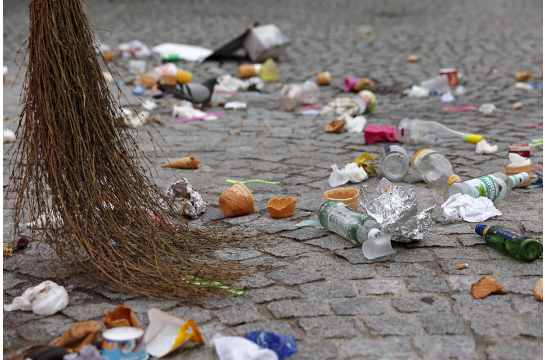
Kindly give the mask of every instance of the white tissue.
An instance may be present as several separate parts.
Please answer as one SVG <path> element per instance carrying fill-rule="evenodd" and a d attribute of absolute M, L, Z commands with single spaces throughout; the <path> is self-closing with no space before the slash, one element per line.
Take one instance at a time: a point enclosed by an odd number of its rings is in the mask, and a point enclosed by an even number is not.
<path fill-rule="evenodd" d="M 192 103 L 188 101 L 183 100 L 173 106 L 173 111 L 172 116 L 176 118 L 183 119 L 206 116 L 207 114 L 204 112 L 194 108 Z M 203 119 L 204 120 L 216 120 L 218 116 L 210 116 Z"/>
<path fill-rule="evenodd" d="M 441 95 L 441 101 L 444 103 L 448 103 L 454 101 L 455 99 L 450 91 L 449 91 Z"/>
<path fill-rule="evenodd" d="M 332 187 L 337 187 L 344 184 L 348 182 L 357 183 L 367 179 L 368 175 L 364 169 L 360 167 L 355 163 L 349 163 L 342 169 L 338 169 L 337 165 L 335 164 L 331 166 L 333 171 L 330 175 L 329 180 L 329 185 Z"/>
<path fill-rule="evenodd" d="M 213 342 L 218 356 L 220 360 L 278 360 L 277 354 L 272 350 L 264 348 L 249 340 L 242 337 L 229 336 L 214 338 Z"/>
<path fill-rule="evenodd" d="M 516 167 L 521 166 L 525 166 L 531 164 L 531 160 L 520 155 L 515 153 L 509 153 L 509 159 L 511 162 L 512 163 L 507 166 L 514 166 Z"/>
<path fill-rule="evenodd" d="M 468 195 L 462 194 L 454 194 L 448 198 L 446 202 L 441 205 L 444 217 L 448 220 L 460 220 L 462 219 L 468 222 L 481 222 L 493 217 L 502 215 L 502 213 L 496 208 L 491 200 L 485 197 L 474 198 Z"/>
<path fill-rule="evenodd" d="M 45 281 L 40 284 L 26 289 L 22 295 L 13 299 L 12 304 L 4 305 L 4 311 L 11 311 L 18 310 L 27 311 L 32 311 L 36 314 L 43 315 L 51 315 L 63 309 L 67 306 L 69 301 L 68 294 L 65 288 L 51 281 Z"/>
<path fill-rule="evenodd" d="M 493 146 L 487 143 L 488 142 L 484 139 L 477 143 L 476 148 L 476 153 L 479 154 L 489 154 L 494 153 L 498 151 L 498 146 L 496 145 Z"/>
<path fill-rule="evenodd" d="M 458 96 L 463 95 L 465 95 L 467 91 L 466 90 L 464 86 L 461 85 L 459 86 L 455 89 L 454 94 Z"/>
<path fill-rule="evenodd" d="M 346 123 L 344 128 L 350 133 L 362 133 L 366 124 L 366 118 L 362 115 L 354 117 L 348 116 L 343 119 L 347 122 Z"/>
<path fill-rule="evenodd" d="M 429 95 L 430 90 L 424 87 L 413 85 L 411 89 L 410 89 L 408 93 L 408 97 L 415 98 L 427 98 Z"/>
<path fill-rule="evenodd" d="M 12 130 L 6 129 L 4 130 L 3 131 L 3 143 L 11 143 L 15 142 L 16 137 L 14 132 Z"/>
<path fill-rule="evenodd" d="M 151 111 L 155 109 L 158 105 L 152 100 L 148 99 L 149 100 L 145 100 L 142 104 L 142 107 L 146 110 Z"/>
<path fill-rule="evenodd" d="M 350 180 L 346 173 L 345 174 L 344 169 L 340 170 L 336 164 L 333 164 L 331 167 L 333 171 L 330 175 L 329 180 L 329 185 L 332 187 L 337 187 L 346 183 Z"/>
<path fill-rule="evenodd" d="M 525 83 L 521 82 L 517 82 L 515 85 L 516 88 L 518 89 L 529 90 L 533 90 L 533 89 L 532 85 Z"/>
<path fill-rule="evenodd" d="M 483 104 L 479 107 L 479 111 L 485 115 L 489 115 L 493 113 L 496 109 L 495 105 L 494 104 L 486 103 L 488 104 Z"/>

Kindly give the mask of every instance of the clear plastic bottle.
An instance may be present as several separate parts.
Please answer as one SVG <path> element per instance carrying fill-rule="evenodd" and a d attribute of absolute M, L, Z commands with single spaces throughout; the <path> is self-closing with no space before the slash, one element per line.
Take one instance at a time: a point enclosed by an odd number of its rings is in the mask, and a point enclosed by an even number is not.
<path fill-rule="evenodd" d="M 529 181 L 529 177 L 528 173 L 524 172 L 514 175 L 508 176 L 502 173 L 497 172 L 492 174 L 483 176 L 478 178 L 452 184 L 447 187 L 445 191 L 444 198 L 446 200 L 451 196 L 458 193 L 469 195 L 475 198 L 483 196 L 493 201 L 501 200 L 507 196 L 512 188 L 518 185 L 525 183 Z"/>
<path fill-rule="evenodd" d="M 282 88 L 281 93 L 281 105 L 283 109 L 289 111 L 293 110 L 297 106 L 303 104 L 311 104 L 317 102 L 318 100 L 319 89 L 317 84 L 312 81 L 307 81 L 302 84 L 292 84 L 286 85 Z"/>
<path fill-rule="evenodd" d="M 435 144 L 441 144 L 446 142 L 459 141 L 476 144 L 484 138 L 482 135 L 463 133 L 453 130 L 435 121 L 424 121 L 416 119 L 403 118 L 398 124 L 396 128 L 396 136 L 399 142 L 404 143 L 408 143 L 417 145 L 422 144 L 432 145 Z"/>
<path fill-rule="evenodd" d="M 446 185 L 450 185 L 457 181 L 459 182 L 460 180 L 459 176 L 455 174 L 455 169 L 448 159 L 434 150 L 427 148 L 423 148 L 415 153 L 412 162 L 413 166 L 428 185 L 432 187 L 442 187 Z"/>
<path fill-rule="evenodd" d="M 382 173 L 385 178 L 391 181 L 401 181 L 407 174 L 409 170 L 410 166 L 410 162 L 408 154 L 405 149 L 398 145 L 392 145 L 388 144 L 381 148 L 380 151 L 381 158 L 380 169 Z"/>

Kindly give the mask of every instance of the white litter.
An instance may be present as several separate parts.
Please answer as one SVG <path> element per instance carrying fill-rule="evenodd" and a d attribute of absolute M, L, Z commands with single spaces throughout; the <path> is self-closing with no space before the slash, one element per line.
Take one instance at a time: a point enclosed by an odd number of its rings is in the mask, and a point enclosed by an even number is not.
<path fill-rule="evenodd" d="M 493 113 L 496 109 L 495 105 L 490 103 L 486 103 L 488 104 L 483 104 L 479 107 L 479 111 L 485 115 L 489 115 Z"/>
<path fill-rule="evenodd" d="M 348 182 L 357 183 L 367 179 L 368 175 L 364 169 L 360 167 L 355 163 L 348 163 L 343 169 L 339 169 L 337 165 L 333 164 L 331 167 L 333 171 L 330 175 L 329 180 L 329 185 L 332 187 L 337 187 L 344 184 Z"/>
<path fill-rule="evenodd" d="M 518 154 L 514 153 L 509 153 L 509 160 L 512 162 L 507 166 L 517 167 L 522 166 L 526 166 L 531 164 L 531 160 Z"/>
<path fill-rule="evenodd" d="M 4 311 L 11 311 L 18 310 L 27 311 L 33 311 L 33 313 L 41 315 L 51 315 L 63 309 L 67 306 L 69 301 L 68 294 L 65 288 L 51 281 L 45 281 L 37 286 L 28 288 L 21 296 L 15 298 L 12 303 L 8 305 L 4 305 Z"/>
<path fill-rule="evenodd" d="M 119 44 L 118 49 L 120 53 L 123 58 L 128 58 L 132 57 L 137 58 L 142 58 L 150 56 L 152 53 L 150 49 L 143 43 L 137 40 Z"/>
<path fill-rule="evenodd" d="M 474 198 L 471 196 L 463 194 L 454 194 L 448 198 L 446 202 L 441 205 L 444 217 L 448 220 L 460 220 L 462 219 L 468 222 L 481 222 L 493 217 L 502 215 L 501 211 L 497 210 L 492 201 L 485 197 Z"/>
<path fill-rule="evenodd" d="M 426 88 L 421 86 L 413 85 L 410 90 L 409 88 L 408 97 L 413 98 L 425 98 L 429 97 L 429 94 L 430 90 Z"/>
<path fill-rule="evenodd" d="M 177 56 L 179 60 L 184 60 L 190 62 L 195 62 L 200 63 L 207 57 L 211 55 L 213 51 L 209 49 L 197 46 L 173 43 L 164 43 L 159 45 L 152 47 L 152 51 L 155 53 L 166 56 Z"/>
<path fill-rule="evenodd" d="M 464 86 L 461 85 L 459 86 L 455 89 L 454 94 L 458 96 L 465 95 L 467 91 L 466 90 Z"/>
<path fill-rule="evenodd" d="M 148 99 L 149 100 L 145 100 L 142 104 L 142 107 L 146 110 L 151 111 L 155 109 L 158 105 L 152 100 Z"/>
<path fill-rule="evenodd" d="M 233 102 L 229 102 L 225 103 L 224 108 L 227 109 L 244 109 L 247 107 L 247 103 L 243 102 L 235 101 L 231 101 Z"/>
<path fill-rule="evenodd" d="M 366 124 L 366 118 L 361 115 L 356 117 L 346 116 L 344 119 L 346 122 L 344 129 L 345 129 L 350 133 L 359 133 L 363 132 L 364 129 Z"/>
<path fill-rule="evenodd" d="M 529 84 L 521 82 L 516 82 L 515 87 L 518 89 L 529 90 L 533 90 L 534 88 Z"/>
<path fill-rule="evenodd" d="M 449 103 L 455 100 L 455 99 L 450 91 L 449 91 L 441 95 L 441 101 L 444 103 Z"/>
<path fill-rule="evenodd" d="M 228 336 L 224 336 L 220 337 L 215 337 L 213 342 L 218 356 L 220 360 L 278 360 L 278 356 L 273 350 L 264 348 L 249 340 L 242 337 Z"/>
<path fill-rule="evenodd" d="M 16 137 L 14 131 L 8 129 L 4 129 L 6 130 L 3 130 L 3 143 L 11 143 L 15 142 Z"/>
<path fill-rule="evenodd" d="M 493 146 L 487 143 L 488 142 L 484 139 L 482 140 L 476 144 L 476 153 L 479 154 L 490 154 L 494 153 L 498 151 L 498 146 L 496 145 Z"/>
<path fill-rule="evenodd" d="M 343 97 L 337 98 L 331 102 L 326 105 L 322 110 L 322 115 L 336 115 L 343 119 L 348 116 L 357 116 L 365 113 L 366 109 L 366 105 L 363 99 L 358 96 L 353 97 Z"/>
<path fill-rule="evenodd" d="M 172 116 L 179 119 L 183 119 L 206 116 L 207 114 L 204 112 L 194 108 L 192 103 L 188 101 L 183 100 L 173 106 L 173 111 Z M 203 119 L 207 121 L 216 120 L 218 116 L 210 116 Z"/>

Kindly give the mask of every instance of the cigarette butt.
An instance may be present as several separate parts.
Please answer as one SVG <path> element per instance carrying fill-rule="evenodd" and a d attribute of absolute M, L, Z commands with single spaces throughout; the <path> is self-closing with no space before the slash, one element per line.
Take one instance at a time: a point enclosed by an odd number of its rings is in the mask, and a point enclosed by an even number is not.
<path fill-rule="evenodd" d="M 240 131 L 236 131 L 235 133 L 236 135 L 240 135 L 242 133 Z"/>
<path fill-rule="evenodd" d="M 464 269 L 468 267 L 468 264 L 457 264 L 457 269 Z"/>
<path fill-rule="evenodd" d="M 522 108 L 523 106 L 522 102 L 516 102 L 518 103 L 514 103 L 512 106 L 513 111 L 514 110 L 518 110 Z"/>
<path fill-rule="evenodd" d="M 56 275 L 54 275 L 50 278 L 54 279 L 58 276 Z"/>
<path fill-rule="evenodd" d="M 388 264 L 381 266 L 384 268 L 390 268 L 390 265 L 386 265 Z"/>
<path fill-rule="evenodd" d="M 407 62 L 417 62 L 419 59 L 418 55 L 412 54 L 407 57 Z"/>
<path fill-rule="evenodd" d="M 3 118 L 3 120 L 8 120 L 9 116 L 8 115 L 4 115 Z"/>

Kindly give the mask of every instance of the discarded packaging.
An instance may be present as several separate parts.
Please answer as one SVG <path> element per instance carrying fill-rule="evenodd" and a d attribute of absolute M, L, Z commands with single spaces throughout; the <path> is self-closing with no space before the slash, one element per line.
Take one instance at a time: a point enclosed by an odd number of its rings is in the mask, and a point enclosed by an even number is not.
<path fill-rule="evenodd" d="M 336 99 L 323 108 L 322 113 L 324 115 L 336 115 L 342 118 L 349 116 L 353 117 L 364 114 L 366 112 L 371 112 L 376 105 L 376 96 L 371 91 L 365 90 L 361 90 L 356 96 L 348 97 L 341 97 Z"/>
<path fill-rule="evenodd" d="M 460 85 L 461 86 L 456 87 L 455 91 L 454 92 L 455 95 L 460 96 L 465 95 L 467 91 L 466 91 L 465 87 Z"/>
<path fill-rule="evenodd" d="M 346 123 L 346 121 L 344 120 L 333 120 L 329 122 L 328 122 L 325 127 L 325 131 L 331 133 L 341 133 Z"/>
<path fill-rule="evenodd" d="M 74 351 L 80 351 L 84 347 L 88 345 L 95 345 L 97 341 L 97 336 L 103 326 L 97 321 L 88 321 L 86 322 L 79 322 L 74 324 L 50 345 L 55 346 L 62 346 L 70 349 Z"/>
<path fill-rule="evenodd" d="M 175 75 L 167 74 L 164 75 L 163 74 L 160 80 L 160 84 L 165 85 L 171 86 L 175 86 L 178 83 Z"/>
<path fill-rule="evenodd" d="M 113 82 L 114 80 L 113 76 L 108 72 L 103 72 L 103 75 L 106 82 Z"/>
<path fill-rule="evenodd" d="M 358 183 L 368 178 L 368 174 L 363 167 L 359 167 L 357 163 L 348 163 L 343 169 L 339 169 L 335 163 L 331 166 L 333 171 L 330 175 L 329 180 L 329 185 L 332 187 L 336 187 L 344 184 L 349 181 L 353 183 Z"/>
<path fill-rule="evenodd" d="M 492 174 L 461 182 L 452 183 L 445 189 L 444 198 L 446 200 L 451 196 L 458 193 L 464 194 L 474 197 L 472 198 L 485 197 L 493 201 L 501 200 L 505 198 L 515 186 L 525 183 L 529 181 L 529 175 L 525 172 L 514 175 L 507 176 L 501 172 L 497 172 Z"/>
<path fill-rule="evenodd" d="M 429 89 L 425 87 L 414 85 L 409 89 L 409 90 L 407 94 L 408 97 L 413 98 L 425 98 L 429 97 L 430 93 Z"/>
<path fill-rule="evenodd" d="M 376 126 L 372 124 L 368 124 L 364 130 L 364 137 L 366 144 L 372 144 L 376 142 L 397 142 L 396 129 L 395 127 L 385 126 Z"/>
<path fill-rule="evenodd" d="M 325 201 L 334 200 L 340 201 L 344 203 L 354 210 L 358 210 L 359 190 L 354 188 L 345 188 L 341 187 L 336 189 L 326 191 L 323 195 L 324 195 Z"/>
<path fill-rule="evenodd" d="M 186 178 L 182 178 L 182 180 L 180 180 L 175 183 L 169 185 L 166 191 L 166 196 L 173 200 L 178 199 L 183 199 L 183 213 L 194 219 L 198 218 L 198 215 L 200 215 L 206 211 L 207 203 L 203 201 L 200 193 L 194 190 L 191 185 Z"/>
<path fill-rule="evenodd" d="M 441 96 L 441 101 L 444 103 L 448 103 L 454 101 L 455 99 L 450 91 L 448 91 Z"/>
<path fill-rule="evenodd" d="M 9 257 L 13 256 L 13 250 L 8 244 L 4 243 L 3 246 L 3 257 Z"/>
<path fill-rule="evenodd" d="M 453 130 L 435 121 L 426 121 L 415 119 L 403 118 L 398 124 L 396 130 L 396 137 L 399 142 L 414 144 L 441 144 L 450 141 L 463 141 L 463 142 L 476 144 L 483 139 L 482 135 L 463 133 Z"/>
<path fill-rule="evenodd" d="M 441 205 L 444 217 L 448 220 L 464 220 L 468 222 L 481 222 L 495 216 L 501 216 L 502 212 L 498 210 L 490 199 L 484 197 L 474 198 L 472 196 L 460 194 L 454 194 L 446 200 L 446 202 Z"/>
<path fill-rule="evenodd" d="M 472 283 L 471 292 L 475 299 L 480 299 L 485 297 L 493 293 L 504 294 L 503 286 L 491 277 L 486 276 L 473 284 Z"/>
<path fill-rule="evenodd" d="M 14 131 L 13 131 L 9 129 L 4 129 L 3 132 L 3 143 L 11 143 L 15 142 L 16 137 Z"/>
<path fill-rule="evenodd" d="M 382 175 L 387 179 L 391 181 L 401 181 L 407 174 L 411 165 L 407 151 L 399 145 L 392 145 L 388 144 L 380 149 L 381 160 L 380 167 Z"/>
<path fill-rule="evenodd" d="M 241 64 L 237 69 L 237 77 L 241 79 L 245 79 L 253 77 L 258 76 L 259 69 L 260 69 L 262 65 L 260 64 Z"/>
<path fill-rule="evenodd" d="M 511 162 L 510 164 L 505 166 L 506 170 L 506 175 L 510 176 L 525 172 L 530 176 L 527 182 L 518 185 L 513 188 L 527 187 L 527 186 L 531 185 L 532 171 L 532 165 L 530 159 L 523 157 L 516 153 L 509 153 L 509 158 Z"/>
<path fill-rule="evenodd" d="M 327 86 L 331 84 L 331 75 L 330 71 L 327 71 L 317 74 L 317 79 L 316 81 L 319 86 Z"/>
<path fill-rule="evenodd" d="M 251 60 L 255 62 L 262 62 L 269 58 L 276 59 L 283 53 L 286 47 L 290 44 L 290 40 L 284 35 L 276 25 L 272 24 L 267 24 L 269 25 L 258 26 L 251 29 L 244 41 L 244 46 Z"/>
<path fill-rule="evenodd" d="M 151 52 L 149 48 L 143 43 L 137 40 L 129 42 L 119 44 L 118 48 L 120 55 L 124 58 L 142 58 L 150 56 Z"/>
<path fill-rule="evenodd" d="M 459 85 L 458 72 L 459 71 L 455 68 L 444 68 L 446 69 L 441 69 L 439 72 L 440 76 L 445 75 L 448 77 L 448 83 L 451 87 L 455 87 Z"/>
<path fill-rule="evenodd" d="M 170 353 L 187 341 L 190 341 L 201 344 L 205 344 L 194 320 L 190 319 L 186 321 L 167 314 L 157 309 L 148 310 L 149 325 L 144 338 L 147 352 L 156 358 L 160 358 Z"/>
<path fill-rule="evenodd" d="M 202 119 L 208 121 L 212 121 L 217 119 L 217 116 L 207 114 L 200 110 L 194 108 L 192 103 L 188 101 L 183 100 L 173 106 L 172 116 L 176 118 L 181 118 L 185 119 L 203 117 Z"/>
<path fill-rule="evenodd" d="M 249 189 L 243 183 L 236 183 L 219 196 L 219 205 L 222 212 L 229 217 L 248 214 L 254 212 L 254 199 Z"/>
<path fill-rule="evenodd" d="M 129 306 L 120 305 L 116 309 L 106 312 L 106 316 L 102 319 L 107 329 L 119 327 L 133 327 L 138 328 L 139 326 L 134 312 Z"/>
<path fill-rule="evenodd" d="M 254 331 L 245 334 L 244 338 L 249 340 L 257 344 L 262 348 L 266 348 L 274 351 L 277 355 L 279 360 L 283 360 L 297 352 L 297 347 L 295 338 L 291 335 L 278 334 L 269 332 L 261 331 Z"/>
<path fill-rule="evenodd" d="M 536 300 L 543 302 L 543 278 L 542 278 L 540 279 L 539 279 L 535 286 L 533 293 Z"/>
<path fill-rule="evenodd" d="M 489 115 L 493 113 L 496 109 L 496 108 L 494 104 L 486 103 L 488 104 L 482 104 L 479 108 L 478 110 L 485 115 Z"/>
<path fill-rule="evenodd" d="M 27 311 L 33 311 L 33 313 L 40 315 L 51 315 L 63 309 L 67 306 L 69 301 L 68 294 L 65 288 L 51 281 L 45 281 L 36 286 L 28 288 L 25 291 L 21 296 L 15 298 L 12 303 L 8 305 L 4 305 L 4 311 L 11 311 L 18 310 Z"/>
<path fill-rule="evenodd" d="M 343 91 L 346 92 L 358 92 L 362 90 L 369 90 L 373 91 L 375 89 L 375 85 L 373 81 L 367 78 L 358 78 L 348 77 L 344 79 L 343 84 Z"/>
<path fill-rule="evenodd" d="M 459 176 L 455 174 L 455 170 L 454 167 L 448 159 L 434 150 L 428 148 L 424 148 L 419 150 L 414 154 L 412 162 L 414 168 L 419 174 L 429 187 L 444 187 L 445 185 L 449 185 L 456 181 L 460 181 Z"/>
<path fill-rule="evenodd" d="M 104 360 L 101 354 L 97 348 L 92 343 L 81 348 L 78 352 L 74 352 L 66 355 L 61 359 L 65 360 Z M 37 360 L 41 360 L 36 358 L 35 358 Z"/>
<path fill-rule="evenodd" d="M 130 73 L 135 74 L 144 74 L 146 70 L 146 61 L 142 60 L 129 60 L 128 64 Z"/>
<path fill-rule="evenodd" d="M 343 119 L 346 121 L 345 129 L 350 133 L 359 133 L 363 132 L 364 129 L 366 124 L 366 118 L 362 115 L 360 115 L 355 117 L 347 116 Z"/>
<path fill-rule="evenodd" d="M 496 145 L 493 146 L 489 144 L 488 143 L 485 139 L 483 139 L 477 143 L 476 149 L 476 153 L 479 154 L 490 154 L 494 153 L 498 151 L 498 146 Z"/>
<path fill-rule="evenodd" d="M 513 104 L 512 107 L 513 110 L 518 110 L 522 108 L 523 106 L 522 102 L 517 102 Z"/>
<path fill-rule="evenodd" d="M 265 349 L 253 342 L 242 337 L 226 336 L 216 335 L 212 340 L 219 359 L 220 360 L 279 360 L 276 352 L 270 349 Z"/>
<path fill-rule="evenodd" d="M 533 261 L 540 257 L 543 251 L 543 247 L 540 241 L 538 240 L 527 237 L 515 230 L 504 227 L 500 225 L 489 227 L 483 224 L 479 224 L 475 227 L 475 231 L 478 235 L 483 236 L 488 245 L 500 252 L 521 260 L 528 261 Z"/>
<path fill-rule="evenodd" d="M 109 329 L 102 333 L 102 355 L 105 359 L 103 360 L 144 360 L 148 357 L 146 350 L 144 339 L 144 330 L 134 327 L 119 327 L 115 328 Z"/>
<path fill-rule="evenodd" d="M 163 43 L 152 48 L 152 51 L 161 57 L 162 60 L 173 61 L 186 60 L 184 61 L 200 63 L 214 52 L 212 50 L 197 46 L 188 45 L 173 43 Z"/>
<path fill-rule="evenodd" d="M 102 51 L 102 54 L 104 59 L 109 62 L 112 62 L 115 56 L 115 52 L 110 50 L 105 50 L 107 51 Z"/>
<path fill-rule="evenodd" d="M 184 157 L 177 159 L 162 165 L 160 166 L 163 167 L 168 167 L 180 169 L 197 169 L 201 167 L 201 162 L 197 161 L 195 157 Z"/>
<path fill-rule="evenodd" d="M 427 89 L 431 90 L 435 90 L 438 94 L 442 94 L 447 92 L 450 91 L 449 81 L 449 77 L 446 75 L 440 75 L 438 76 L 421 82 L 420 86 Z"/>
<path fill-rule="evenodd" d="M 516 71 L 515 76 L 516 81 L 520 82 L 525 81 L 531 78 L 532 77 L 532 73 L 530 72 L 517 72 Z"/>
<path fill-rule="evenodd" d="M 268 210 L 271 217 L 276 218 L 281 218 L 288 217 L 293 215 L 295 211 L 296 202 L 297 198 L 285 197 L 280 198 L 276 197 L 267 202 Z"/>
<path fill-rule="evenodd" d="M 244 109 L 247 107 L 247 103 L 246 102 L 232 101 L 233 102 L 229 102 L 225 103 L 224 108 L 227 109 Z"/>
<path fill-rule="evenodd" d="M 306 81 L 302 84 L 296 84 L 284 85 L 280 93 L 281 97 L 281 108 L 287 111 L 291 111 L 297 106 L 303 104 L 311 104 L 317 102 L 318 100 L 319 89 L 316 83 L 311 81 Z"/>

